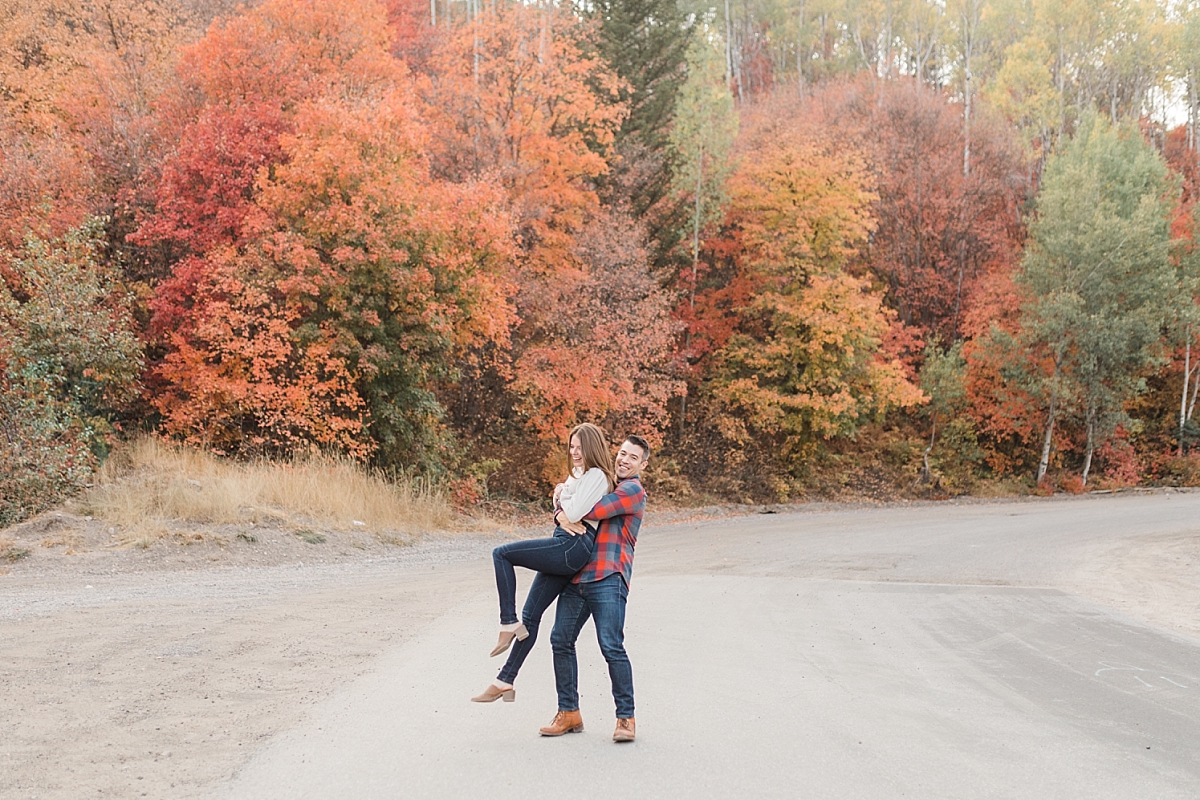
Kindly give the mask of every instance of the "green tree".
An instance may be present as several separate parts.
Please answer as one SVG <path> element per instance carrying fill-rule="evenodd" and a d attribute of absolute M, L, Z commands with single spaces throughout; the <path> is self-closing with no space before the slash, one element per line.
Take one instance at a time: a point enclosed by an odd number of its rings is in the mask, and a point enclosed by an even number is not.
<path fill-rule="evenodd" d="M 1186 128 L 1186 139 L 1188 148 L 1194 155 L 1200 148 L 1197 135 L 1200 124 L 1200 0 L 1186 0 L 1175 7 L 1177 23 L 1174 27 L 1173 48 L 1173 73 L 1183 81 L 1183 100 L 1187 111 Z"/>
<path fill-rule="evenodd" d="M 1021 127 L 1043 161 L 1054 151 L 1060 138 L 1069 134 L 1093 112 L 1107 116 L 1112 124 L 1154 113 L 1155 89 L 1169 90 L 1170 36 L 1165 14 L 1166 4 L 1159 0 L 993 0 L 995 8 L 987 27 L 993 32 L 999 57 L 994 80 L 985 93 Z"/>
<path fill-rule="evenodd" d="M 666 254 L 677 242 L 674 222 L 682 209 L 668 203 L 666 209 L 660 205 L 671 189 L 677 155 L 670 146 L 670 133 L 679 93 L 687 78 L 687 58 L 692 32 L 688 18 L 676 0 L 597 0 L 577 5 L 584 16 L 599 22 L 598 53 L 611 67 L 624 84 L 617 101 L 629 108 L 613 145 L 618 156 L 604 192 L 608 200 L 627 204 L 634 217 L 647 219 L 649 238 L 656 243 L 656 261 Z"/>
<path fill-rule="evenodd" d="M 1173 276 L 1170 254 L 1169 214 L 1176 189 L 1165 162 L 1132 126 L 1114 127 L 1099 117 L 1084 120 L 1077 135 L 1047 165 L 1029 245 L 1019 277 L 1034 298 L 1022 311 L 1026 344 L 1044 354 L 1046 370 L 1037 383 L 1047 411 L 1037 477 L 1041 482 L 1047 470 L 1056 421 L 1066 408 L 1074 411 L 1087 432 L 1082 481 L 1086 484 L 1094 450 L 1126 419 L 1124 404 L 1145 389 L 1145 373 L 1161 359 L 1161 328 L 1165 320 L 1164 298 L 1170 296 Z"/>
<path fill-rule="evenodd" d="M 118 412 L 136 397 L 142 354 L 121 293 L 115 289 L 109 268 L 96 258 L 103 222 L 95 219 L 55 240 L 28 237 L 22 250 L 11 258 L 13 274 L 20 276 L 21 285 L 14 289 L 0 281 L 0 457 L 5 465 L 0 477 L 0 527 L 45 508 L 83 484 L 106 447 L 106 437 Z"/>
<path fill-rule="evenodd" d="M 692 212 L 688 227 L 691 241 L 690 253 L 693 265 L 697 257 L 700 235 L 706 225 L 720 216 L 726 193 L 726 182 L 733 168 L 732 153 L 738 130 L 738 119 L 729 87 L 723 76 L 722 44 L 715 32 L 705 28 L 694 39 L 688 54 L 688 77 L 679 95 L 675 113 L 675 123 L 670 135 L 670 144 L 678 154 L 678 165 L 674 175 L 675 192 L 688 199 Z"/>
<path fill-rule="evenodd" d="M 688 78 L 679 95 L 670 142 L 678 157 L 678 167 L 673 178 L 676 196 L 687 199 L 691 209 L 689 224 L 690 269 L 679 283 L 688 288 L 688 317 L 694 316 L 701 238 L 706 227 L 721 218 L 726 200 L 726 184 L 733 165 L 732 152 L 738 129 L 738 118 L 733 105 L 733 98 L 724 76 L 723 43 L 711 28 L 703 26 L 692 42 L 688 55 Z M 686 394 L 681 399 L 679 418 L 681 433 L 686 423 Z M 688 357 L 691 341 L 689 328 L 684 345 L 684 358 Z"/>
<path fill-rule="evenodd" d="M 1170 310 L 1169 329 L 1176 346 L 1182 344 L 1184 352 L 1183 377 L 1178 416 L 1178 456 L 1183 457 L 1188 444 L 1196 438 L 1196 425 L 1192 422 L 1197 398 L 1200 389 L 1200 355 L 1193 346 L 1200 331 L 1200 305 L 1196 302 L 1200 294 L 1200 204 L 1194 204 L 1191 215 L 1189 235 L 1178 241 L 1174 262 L 1176 268 L 1169 306 Z"/>
<path fill-rule="evenodd" d="M 922 478 L 928 483 L 933 481 L 930 457 L 937 441 L 939 422 L 952 421 L 954 416 L 963 410 L 966 404 L 966 362 L 963 352 L 963 344 L 960 340 L 944 351 L 933 343 L 927 346 L 919 378 L 920 389 L 930 399 L 924 410 L 930 420 L 930 442 L 923 452 Z"/>

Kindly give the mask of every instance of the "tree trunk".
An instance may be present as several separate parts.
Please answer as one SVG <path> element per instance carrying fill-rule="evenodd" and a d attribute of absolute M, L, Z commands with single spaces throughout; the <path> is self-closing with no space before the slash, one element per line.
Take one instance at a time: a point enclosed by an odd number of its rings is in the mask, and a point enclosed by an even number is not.
<path fill-rule="evenodd" d="M 920 275 L 922 267 L 923 207 L 923 173 L 920 152 L 921 143 L 914 138 L 914 148 L 913 152 L 916 177 L 916 210 L 915 233 L 915 256 L 912 268 L 915 274 Z M 911 281 L 907 281 L 909 286 L 911 290 Z"/>
<path fill-rule="evenodd" d="M 1087 442 L 1085 460 L 1082 475 L 1082 484 L 1086 487 L 1088 479 L 1095 446 L 1095 410 L 1090 408 L 1088 412 L 1087 431 Z"/>
<path fill-rule="evenodd" d="M 925 449 L 923 453 L 923 479 L 927 484 L 932 482 L 931 469 L 929 461 L 929 456 L 935 444 L 936 438 L 936 412 L 931 417 L 931 432 L 929 445 Z"/>
<path fill-rule="evenodd" d="M 1044 436 L 1042 451 L 1037 473 L 1036 484 L 1041 484 L 1047 472 L 1057 409 L 1057 390 L 1052 388 L 1048 418 Z M 1061 359 L 1057 359 L 1052 380 L 1056 380 L 1060 369 Z"/>
<path fill-rule="evenodd" d="M 1047 471 L 1056 413 L 1057 398 L 1052 396 L 1044 438 L 1041 456 L 1038 468 L 1036 483 L 1040 485 L 1044 478 Z"/>
<path fill-rule="evenodd" d="M 725 79 L 727 84 L 731 83 L 733 79 L 733 35 L 729 0 L 725 0 L 724 7 L 725 16 L 726 72 Z"/>
<path fill-rule="evenodd" d="M 1192 68 L 1188 73 L 1187 85 L 1188 103 L 1188 118 L 1187 141 L 1188 147 L 1191 152 L 1195 153 L 1197 149 L 1197 141 L 1198 107 L 1200 103 L 1198 103 L 1196 80 L 1196 71 Z"/>
<path fill-rule="evenodd" d="M 806 10 L 804 2 L 800 2 L 798 9 L 798 23 L 796 45 L 797 79 L 798 94 L 802 99 L 805 95 L 806 88 L 804 71 L 805 55 L 803 43 Z"/>
<path fill-rule="evenodd" d="M 734 44 L 733 51 L 733 72 L 738 104 L 743 105 L 745 98 L 745 92 L 743 80 L 743 73 L 742 64 L 743 54 L 740 40 Z"/>
<path fill-rule="evenodd" d="M 1190 421 L 1193 417 L 1194 410 L 1196 405 L 1197 397 L 1200 392 L 1200 364 L 1193 370 L 1196 374 L 1192 381 L 1192 393 L 1187 412 L 1187 420 Z"/>
<path fill-rule="evenodd" d="M 970 176 L 971 147 L 971 88 L 970 56 L 968 55 L 965 71 L 964 98 L 964 135 L 963 172 L 964 177 Z"/>
<path fill-rule="evenodd" d="M 704 156 L 704 144 L 701 140 L 697 170 L 697 180 L 695 200 L 693 239 L 693 267 L 689 301 L 689 308 L 694 313 L 694 304 L 696 288 L 698 277 L 698 247 L 702 202 L 702 183 Z M 687 392 L 681 396 L 680 415 L 680 429 L 679 433 L 681 440 L 685 433 Z M 684 349 L 685 357 L 690 345 L 690 325 L 685 337 L 685 345 Z"/>
<path fill-rule="evenodd" d="M 1182 458 L 1184 454 L 1184 427 L 1187 420 L 1188 412 L 1187 403 L 1189 391 L 1189 382 L 1191 370 L 1190 347 L 1190 325 L 1185 328 L 1185 367 L 1183 377 L 1179 422 L 1178 456 Z"/>
<path fill-rule="evenodd" d="M 959 244 L 958 272 L 955 303 L 952 324 L 952 329 L 951 333 L 954 341 L 958 341 L 960 338 L 958 325 L 961 308 L 961 304 L 965 265 L 965 242 L 960 239 Z"/>
<path fill-rule="evenodd" d="M 693 269 L 690 304 L 694 310 L 695 283 L 697 275 L 698 255 L 698 245 L 700 226 L 702 202 L 702 183 L 704 156 L 704 144 L 701 140 L 698 156 L 697 169 L 697 183 L 695 193 L 694 226 L 693 233 Z"/>
<path fill-rule="evenodd" d="M 963 45 L 964 65 L 964 110 L 963 119 L 964 141 L 963 172 L 964 176 L 970 176 L 971 144 L 972 79 L 972 63 L 976 26 L 978 22 L 978 4 L 972 3 L 970 19 L 965 6 L 962 16 L 964 39 Z"/>
<path fill-rule="evenodd" d="M 473 35 L 473 82 L 477 88 L 479 83 L 479 77 L 481 52 L 481 43 L 478 28 Z M 481 0 L 468 0 L 468 22 L 472 22 L 478 19 Z"/>

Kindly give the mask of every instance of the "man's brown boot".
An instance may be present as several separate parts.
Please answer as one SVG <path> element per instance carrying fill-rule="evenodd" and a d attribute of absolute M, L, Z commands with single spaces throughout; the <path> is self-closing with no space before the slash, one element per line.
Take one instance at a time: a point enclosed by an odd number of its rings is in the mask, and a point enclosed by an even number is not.
<path fill-rule="evenodd" d="M 540 728 L 540 735 L 545 736 L 558 736 L 568 733 L 583 732 L 583 724 L 580 710 L 572 711 L 559 711 L 550 725 Z"/>
<path fill-rule="evenodd" d="M 618 718 L 613 737 L 613 742 L 630 742 L 635 740 L 636 728 L 635 718 Z"/>

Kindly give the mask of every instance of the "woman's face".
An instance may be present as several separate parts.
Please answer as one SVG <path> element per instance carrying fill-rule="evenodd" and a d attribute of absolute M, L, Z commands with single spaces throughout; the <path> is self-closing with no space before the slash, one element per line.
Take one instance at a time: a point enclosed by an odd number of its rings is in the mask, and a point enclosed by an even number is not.
<path fill-rule="evenodd" d="M 578 435 L 572 435 L 569 444 L 569 452 L 573 466 L 578 467 L 582 467 L 584 463 L 582 448 Z"/>

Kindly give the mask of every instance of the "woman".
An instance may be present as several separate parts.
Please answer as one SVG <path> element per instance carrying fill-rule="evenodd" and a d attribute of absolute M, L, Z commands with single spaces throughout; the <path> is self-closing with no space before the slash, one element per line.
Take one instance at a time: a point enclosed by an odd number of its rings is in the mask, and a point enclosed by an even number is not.
<path fill-rule="evenodd" d="M 494 548 L 493 555 L 500 606 L 500 631 L 498 641 L 490 655 L 495 656 L 507 651 L 515 640 L 517 644 L 501 672 L 482 694 L 472 698 L 473 702 L 492 702 L 502 698 L 509 703 L 515 699 L 514 680 L 527 654 L 533 646 L 542 614 L 560 593 L 570 578 L 590 561 L 594 551 L 597 526 L 593 523 L 583 522 L 587 532 L 576 536 L 557 526 L 551 538 L 514 542 Z M 595 425 L 584 423 L 574 428 L 569 438 L 570 475 L 554 491 L 555 517 L 578 523 L 603 496 L 612 491 L 616 482 L 612 454 L 602 431 Z M 521 566 L 537 571 L 522 613 L 523 623 L 516 616 L 516 582 L 514 566 Z"/>

